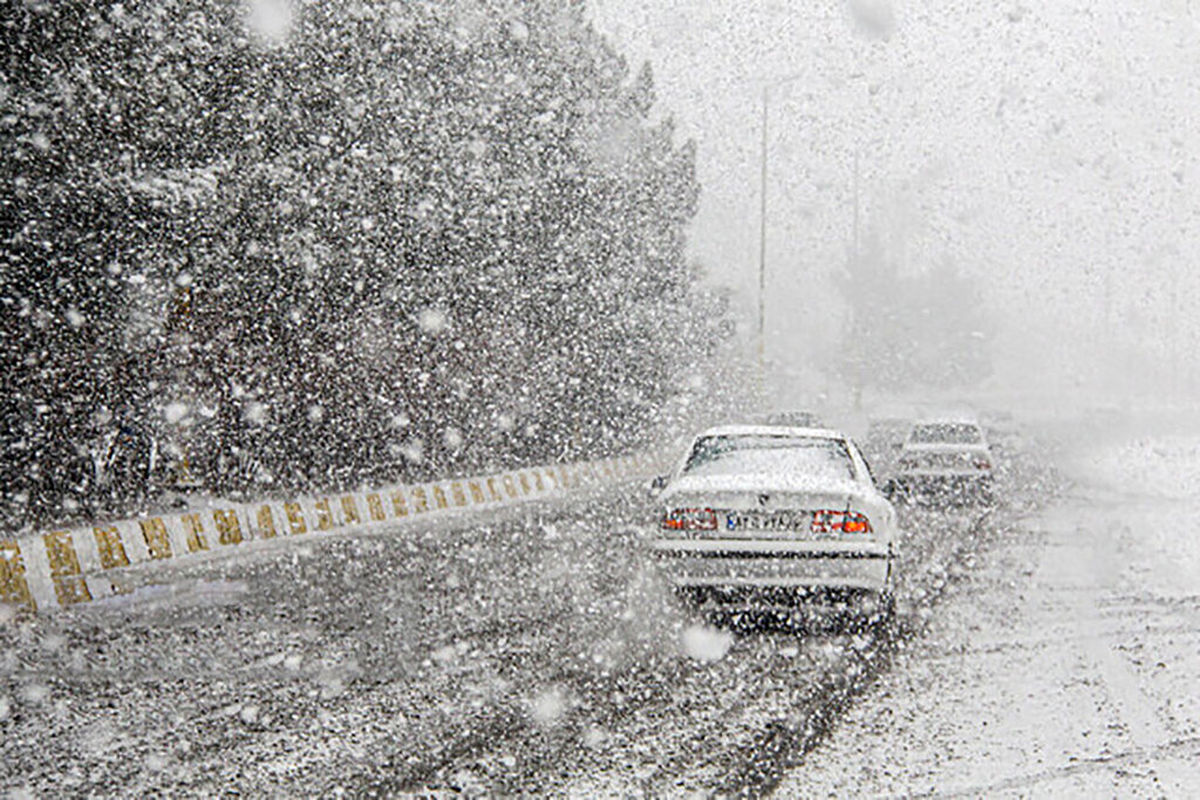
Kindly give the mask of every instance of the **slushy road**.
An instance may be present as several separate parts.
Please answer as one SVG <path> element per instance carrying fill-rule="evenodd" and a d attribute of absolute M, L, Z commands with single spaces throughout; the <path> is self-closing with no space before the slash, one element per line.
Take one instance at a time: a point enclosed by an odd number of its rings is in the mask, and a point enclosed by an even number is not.
<path fill-rule="evenodd" d="M 1057 501 L 1003 538 L 965 581 L 955 587 L 923 637 L 840 723 L 829 742 L 809 755 L 778 788 L 779 797 L 1200 797 L 1200 514 L 1200 439 L 1151 433 L 1074 446 L 1062 465 L 1073 486 Z"/>

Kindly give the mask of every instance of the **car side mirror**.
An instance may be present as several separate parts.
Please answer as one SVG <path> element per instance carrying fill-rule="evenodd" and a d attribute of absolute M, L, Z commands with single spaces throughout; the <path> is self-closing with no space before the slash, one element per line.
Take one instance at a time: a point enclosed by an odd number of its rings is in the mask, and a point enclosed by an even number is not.
<path fill-rule="evenodd" d="M 664 475 L 660 475 L 652 478 L 648 486 L 648 490 L 651 496 L 656 497 L 667 487 L 668 476 Z"/>

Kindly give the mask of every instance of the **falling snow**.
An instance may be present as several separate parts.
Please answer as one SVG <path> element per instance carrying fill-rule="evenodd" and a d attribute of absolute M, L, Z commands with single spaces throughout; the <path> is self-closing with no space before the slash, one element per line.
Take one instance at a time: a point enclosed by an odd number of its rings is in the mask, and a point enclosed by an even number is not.
<path fill-rule="evenodd" d="M 616 0 L 162 0 L 153 3 L 31 2 L 4 5 L 0 103 L 0 752 L 6 796 L 994 796 L 1200 796 L 1200 661 L 1195 641 L 1200 545 L 1189 533 L 1200 490 L 1197 143 L 1200 37 L 1189 3 L 841 0 L 823 4 Z M 688 465 L 716 465 L 739 434 L 764 458 L 800 440 L 841 443 L 811 458 L 697 477 Z M 974 449 L 912 439 L 921 422 L 978 426 Z M 312 507 L 322 520 L 299 531 L 293 515 Z"/>

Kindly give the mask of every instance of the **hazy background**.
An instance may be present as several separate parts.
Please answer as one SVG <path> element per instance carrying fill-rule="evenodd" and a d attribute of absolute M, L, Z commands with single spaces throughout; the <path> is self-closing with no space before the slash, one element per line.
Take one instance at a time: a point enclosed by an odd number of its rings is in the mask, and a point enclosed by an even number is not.
<path fill-rule="evenodd" d="M 817 372 L 844 329 L 845 310 L 828 276 L 844 265 L 852 236 L 854 153 L 859 152 L 862 231 L 876 231 L 888 256 L 904 271 L 920 272 L 945 262 L 980 280 L 983 313 L 996 318 L 990 344 L 995 372 L 984 388 L 1111 398 L 1195 389 L 1191 373 L 1198 337 L 1195 304 L 1199 279 L 1191 264 L 1197 232 L 1196 151 L 1200 76 L 1197 31 L 1189 2 L 1105 0 L 1012 3 L 981 0 L 818 0 L 802 3 L 725 0 L 590 0 L 594 23 L 637 63 L 652 60 L 661 108 L 674 114 L 681 136 L 696 139 L 702 198 L 691 240 L 692 255 L 719 281 L 734 287 L 746 318 L 745 340 L 752 343 L 757 293 L 761 90 L 764 84 L 796 73 L 805 77 L 771 90 L 768 194 L 767 357 L 783 388 L 802 392 L 830 382 L 829 371 Z"/>

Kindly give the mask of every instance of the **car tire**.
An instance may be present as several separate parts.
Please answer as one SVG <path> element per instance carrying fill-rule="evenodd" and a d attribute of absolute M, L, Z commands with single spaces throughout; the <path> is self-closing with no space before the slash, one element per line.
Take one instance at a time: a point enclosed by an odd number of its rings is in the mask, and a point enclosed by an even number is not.
<path fill-rule="evenodd" d="M 889 590 L 884 592 L 880 599 L 881 611 L 879 615 L 879 621 L 884 624 L 890 624 L 894 619 L 896 615 L 896 599 L 893 591 Z"/>
<path fill-rule="evenodd" d="M 702 590 L 696 587 L 686 586 L 677 586 L 672 589 L 676 600 L 681 607 L 689 611 L 699 611 L 705 606 L 707 598 Z"/>
<path fill-rule="evenodd" d="M 891 592 L 885 591 L 873 595 L 866 607 L 861 607 L 857 609 L 845 619 L 844 630 L 859 633 L 868 633 L 875 637 L 886 636 L 886 632 L 891 627 L 895 617 L 895 600 Z"/>
<path fill-rule="evenodd" d="M 878 603 L 879 610 L 873 621 L 876 628 L 885 628 L 891 626 L 896 616 L 895 577 L 895 567 L 896 557 L 893 547 L 889 546 L 887 569 L 887 575 L 885 585 L 879 596 Z"/>
<path fill-rule="evenodd" d="M 887 627 L 894 611 L 894 603 L 889 590 L 874 592 L 863 591 L 852 603 L 834 611 L 833 619 L 837 628 L 846 633 L 871 633 Z"/>

